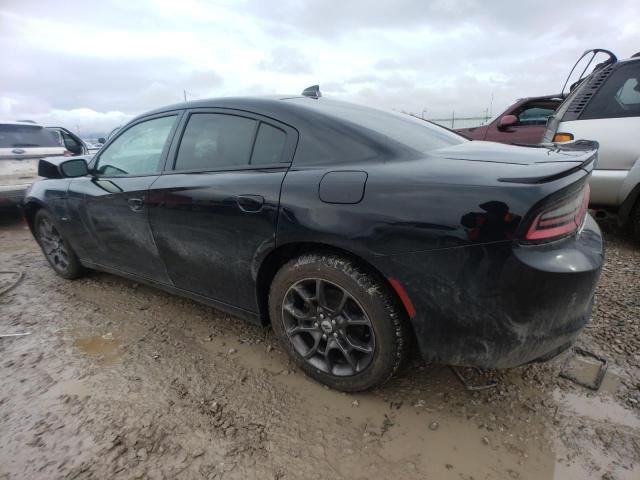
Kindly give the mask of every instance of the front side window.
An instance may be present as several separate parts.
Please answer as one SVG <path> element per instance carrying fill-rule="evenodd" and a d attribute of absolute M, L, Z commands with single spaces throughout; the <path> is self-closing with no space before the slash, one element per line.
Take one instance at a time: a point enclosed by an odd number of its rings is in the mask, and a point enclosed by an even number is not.
<path fill-rule="evenodd" d="M 589 119 L 612 118 L 635 116 L 640 116 L 640 61 L 635 61 L 620 65 L 610 76 L 587 105 L 582 113 L 580 119 Z"/>
<path fill-rule="evenodd" d="M 257 121 L 252 119 L 233 115 L 208 113 L 192 114 L 185 129 L 180 145 L 174 170 L 216 170 L 222 168 L 249 166 L 252 147 Z"/>
<path fill-rule="evenodd" d="M 101 153 L 96 166 L 96 170 L 99 175 L 110 176 L 126 176 L 149 175 L 160 171 L 164 150 L 167 145 L 169 137 L 177 117 L 175 115 L 148 120 L 137 124 L 129 128 L 117 138 Z"/>

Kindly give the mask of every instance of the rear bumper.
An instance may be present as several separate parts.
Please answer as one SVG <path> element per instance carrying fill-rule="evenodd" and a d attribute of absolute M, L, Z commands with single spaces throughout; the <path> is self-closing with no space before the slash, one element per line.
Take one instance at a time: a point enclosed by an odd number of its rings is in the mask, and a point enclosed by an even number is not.
<path fill-rule="evenodd" d="M 21 204 L 25 196 L 25 194 L 30 184 L 21 184 L 19 185 L 0 185 L 0 207 L 10 207 L 17 206 Z"/>
<path fill-rule="evenodd" d="M 415 308 L 416 314 L 411 320 L 422 356 L 429 361 L 454 365 L 493 368 L 512 367 L 547 358 L 571 345 L 590 319 L 594 294 L 604 258 L 602 236 L 594 220 L 589 215 L 579 235 L 546 245 L 518 246 L 510 242 L 405 254 L 387 257 L 385 268 L 388 277 L 396 278 L 403 286 Z"/>

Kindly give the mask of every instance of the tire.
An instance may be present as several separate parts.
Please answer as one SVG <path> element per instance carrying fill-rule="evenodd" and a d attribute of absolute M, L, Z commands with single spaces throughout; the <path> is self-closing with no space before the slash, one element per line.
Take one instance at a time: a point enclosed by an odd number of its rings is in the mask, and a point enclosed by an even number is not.
<path fill-rule="evenodd" d="M 640 242 L 640 200 L 638 200 L 631 213 L 628 223 L 628 227 L 631 238 L 637 242 Z"/>
<path fill-rule="evenodd" d="M 381 386 L 393 376 L 405 359 L 408 336 L 407 324 L 402 311 L 387 286 L 346 258 L 332 254 L 307 254 L 289 261 L 274 275 L 269 294 L 269 310 L 272 326 L 281 345 L 298 367 L 315 380 L 334 389 L 349 392 L 361 391 Z"/>
<path fill-rule="evenodd" d="M 35 237 L 50 265 L 57 274 L 66 279 L 74 279 L 79 277 L 86 273 L 86 270 L 80 263 L 75 252 L 68 241 L 63 236 L 59 229 L 53 215 L 45 209 L 40 209 L 36 214 L 34 220 L 34 231 Z"/>

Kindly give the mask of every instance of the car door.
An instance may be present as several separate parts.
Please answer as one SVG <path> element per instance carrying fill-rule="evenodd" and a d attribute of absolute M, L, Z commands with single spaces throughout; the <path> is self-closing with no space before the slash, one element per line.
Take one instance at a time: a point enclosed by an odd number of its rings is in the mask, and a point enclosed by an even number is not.
<path fill-rule="evenodd" d="M 162 167 L 180 116 L 174 112 L 143 119 L 129 126 L 103 148 L 90 166 L 91 175 L 71 180 L 68 193 L 68 204 L 72 216 L 70 224 L 83 226 L 72 233 L 74 245 L 78 245 L 81 257 L 89 262 L 161 283 L 171 283 L 152 237 L 148 222 L 147 194 L 150 186 L 158 177 Z"/>
<path fill-rule="evenodd" d="M 297 132 L 292 128 L 267 118 L 233 110 L 199 109 L 188 112 L 183 120 L 181 140 L 169 157 L 165 171 L 151 187 L 149 209 L 151 230 L 170 277 L 176 287 L 245 310 L 256 312 L 254 261 L 274 246 L 278 214 L 280 188 L 293 156 L 297 140 Z"/>
<path fill-rule="evenodd" d="M 60 136 L 60 140 L 62 144 L 65 148 L 75 156 L 80 155 L 87 155 L 89 152 L 87 147 L 85 143 L 81 138 L 74 134 L 66 128 L 58 127 L 45 127 L 50 131 Z"/>
<path fill-rule="evenodd" d="M 501 117 L 497 119 L 489 126 L 485 140 L 514 144 L 535 144 L 540 142 L 542 138 L 548 117 L 553 114 L 561 102 L 560 98 L 556 100 L 548 99 L 550 100 L 537 100 L 525 103 L 515 108 L 508 114 L 513 115 L 518 119 L 515 125 L 503 127 L 500 123 Z"/>

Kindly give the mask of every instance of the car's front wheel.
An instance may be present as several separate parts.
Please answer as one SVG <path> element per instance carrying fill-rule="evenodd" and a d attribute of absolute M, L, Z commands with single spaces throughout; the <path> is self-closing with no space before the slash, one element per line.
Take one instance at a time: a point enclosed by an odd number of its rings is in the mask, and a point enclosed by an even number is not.
<path fill-rule="evenodd" d="M 405 321 L 389 289 L 371 274 L 361 269 L 348 259 L 333 254 L 311 254 L 301 256 L 285 264 L 277 273 L 272 283 L 269 296 L 270 316 L 273 328 L 280 342 L 297 365 L 312 378 L 335 389 L 351 392 L 365 390 L 382 385 L 392 376 L 401 364 L 406 354 L 407 333 Z"/>
<path fill-rule="evenodd" d="M 85 273 L 85 269 L 80 263 L 74 251 L 71 246 L 61 233 L 51 213 L 44 209 L 40 209 L 36 214 L 34 220 L 34 228 L 35 236 L 47 260 L 56 273 L 67 279 L 73 279 L 78 277 Z"/>

